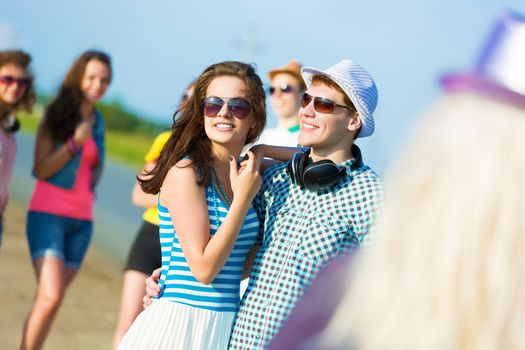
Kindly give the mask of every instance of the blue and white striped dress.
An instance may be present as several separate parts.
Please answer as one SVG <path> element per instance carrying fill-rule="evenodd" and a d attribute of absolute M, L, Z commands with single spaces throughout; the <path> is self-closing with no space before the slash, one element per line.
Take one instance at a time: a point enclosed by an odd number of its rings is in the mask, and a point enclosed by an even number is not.
<path fill-rule="evenodd" d="M 254 243 L 259 230 L 259 221 L 254 209 L 250 207 L 232 252 L 225 265 L 210 285 L 201 284 L 192 274 L 181 248 L 168 209 L 159 203 L 158 210 L 160 221 L 159 231 L 162 255 L 162 269 L 160 281 L 161 293 L 159 299 L 139 315 L 119 345 L 119 349 L 227 349 L 234 318 L 239 304 L 239 289 L 246 255 Z M 217 212 L 221 223 L 229 210 L 212 185 L 205 187 L 210 223 L 210 236 L 214 235 L 218 228 L 216 224 Z"/>

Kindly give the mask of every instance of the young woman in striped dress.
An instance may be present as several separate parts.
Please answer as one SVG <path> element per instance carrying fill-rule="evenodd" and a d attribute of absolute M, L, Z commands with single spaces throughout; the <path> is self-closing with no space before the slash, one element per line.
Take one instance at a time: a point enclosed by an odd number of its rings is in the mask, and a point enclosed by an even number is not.
<path fill-rule="evenodd" d="M 141 180 L 143 190 L 148 193 L 160 192 L 159 201 L 160 235 L 162 255 L 161 293 L 154 303 L 139 315 L 119 345 L 119 349 L 226 349 L 239 299 L 239 287 L 246 258 L 258 235 L 259 221 L 251 203 L 261 185 L 258 160 L 248 151 L 248 159 L 240 168 L 236 162 L 244 145 L 255 141 L 263 129 L 266 121 L 265 96 L 262 82 L 251 65 L 238 62 L 222 62 L 208 67 L 197 79 L 193 96 L 180 106 L 180 115 L 174 123 L 171 135 L 148 179 Z"/>

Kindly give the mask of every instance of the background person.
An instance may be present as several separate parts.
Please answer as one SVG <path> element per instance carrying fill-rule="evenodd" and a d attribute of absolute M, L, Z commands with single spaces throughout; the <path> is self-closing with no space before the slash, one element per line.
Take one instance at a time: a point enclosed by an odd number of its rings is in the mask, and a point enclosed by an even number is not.
<path fill-rule="evenodd" d="M 27 220 L 27 238 L 37 282 L 37 287 L 33 304 L 24 326 L 21 343 L 21 349 L 40 349 L 50 329 L 53 320 L 64 297 L 67 288 L 80 268 L 92 236 L 92 230 L 94 191 L 99 180 L 104 162 L 105 146 L 104 123 L 102 115 L 95 109 L 95 105 L 104 95 L 112 77 L 110 59 L 108 55 L 99 51 L 86 51 L 75 60 L 62 83 L 58 94 L 47 108 L 37 131 L 34 158 L 34 174 L 37 180 L 29 205 Z"/>
<path fill-rule="evenodd" d="M 8 191 L 9 183 L 13 170 L 17 149 L 14 134 L 19 128 L 19 123 L 14 114 L 19 111 L 31 111 L 35 101 L 35 93 L 33 85 L 33 78 L 29 69 L 31 58 L 26 52 L 18 50 L 4 50 L 0 52 L 0 246 L 2 241 L 3 223 L 3 214 L 6 208 L 9 196 Z"/>
<path fill-rule="evenodd" d="M 306 86 L 301 76 L 301 66 L 296 60 L 291 60 L 288 64 L 283 67 L 274 69 L 268 72 L 268 76 L 270 80 L 270 86 L 268 91 L 273 112 L 277 119 L 277 125 L 272 128 L 266 128 L 261 135 L 257 143 L 280 146 L 296 147 L 298 143 L 297 139 L 299 134 L 299 119 L 298 114 L 302 93 L 306 90 Z"/>

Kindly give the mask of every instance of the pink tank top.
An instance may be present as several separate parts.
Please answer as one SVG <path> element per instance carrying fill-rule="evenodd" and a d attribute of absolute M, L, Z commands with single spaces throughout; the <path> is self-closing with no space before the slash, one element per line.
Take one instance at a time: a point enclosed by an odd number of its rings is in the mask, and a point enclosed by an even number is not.
<path fill-rule="evenodd" d="M 91 190 L 92 167 L 98 162 L 97 148 L 93 138 L 88 138 L 83 146 L 80 163 L 74 186 L 70 189 L 65 189 L 40 180 L 36 180 L 36 185 L 29 206 L 29 211 L 43 212 L 73 218 L 83 220 L 92 220 L 93 216 L 93 212 L 94 194 Z"/>

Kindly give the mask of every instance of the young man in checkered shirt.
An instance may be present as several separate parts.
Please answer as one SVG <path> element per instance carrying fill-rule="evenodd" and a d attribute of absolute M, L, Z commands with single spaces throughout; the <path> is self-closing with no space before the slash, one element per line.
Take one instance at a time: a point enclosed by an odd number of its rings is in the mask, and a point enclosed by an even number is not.
<path fill-rule="evenodd" d="M 306 148 L 289 162 L 275 165 L 266 170 L 263 177 L 263 185 L 253 204 L 258 212 L 261 223 L 261 229 L 256 245 L 258 249 L 252 266 L 248 287 L 241 301 L 230 340 L 230 349 L 263 349 L 281 327 L 293 307 L 299 300 L 319 270 L 338 255 L 359 248 L 366 242 L 375 211 L 381 200 L 383 184 L 377 175 L 362 162 L 360 150 L 353 142 L 356 138 L 370 136 L 374 130 L 373 113 L 377 103 L 377 89 L 370 75 L 355 62 L 346 59 L 325 70 L 310 68 L 302 68 L 301 73 L 308 88 L 303 97 L 299 113 L 300 123 L 299 144 Z M 272 152 L 259 145 L 257 152 L 272 156 Z M 149 287 L 148 294 L 155 295 L 154 288 Z"/>
<path fill-rule="evenodd" d="M 318 271 L 338 255 L 360 247 L 366 241 L 376 208 L 380 203 L 383 184 L 377 175 L 362 162 L 360 151 L 353 143 L 354 138 L 372 135 L 374 128 L 373 112 L 377 103 L 377 89 L 370 75 L 356 63 L 350 60 L 344 60 L 329 69 L 302 68 L 302 75 L 308 88 L 303 97 L 299 113 L 300 123 L 299 144 L 310 149 L 303 155 L 297 154 L 290 163 L 281 163 L 266 170 L 263 177 L 263 187 L 253 203 L 261 219 L 260 248 L 253 263 L 248 287 L 242 299 L 236 318 L 230 342 L 230 349 L 257 349 L 264 348 L 281 327 L 292 308 L 299 300 Z"/>

